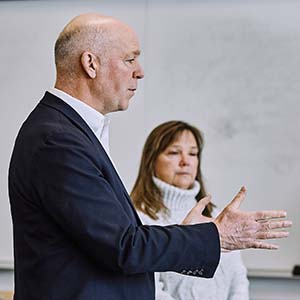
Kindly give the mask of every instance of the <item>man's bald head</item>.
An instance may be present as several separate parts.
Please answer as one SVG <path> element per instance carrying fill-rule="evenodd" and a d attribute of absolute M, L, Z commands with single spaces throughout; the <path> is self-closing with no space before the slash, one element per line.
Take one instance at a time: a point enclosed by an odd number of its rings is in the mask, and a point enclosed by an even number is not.
<path fill-rule="evenodd" d="M 124 23 L 111 17 L 98 14 L 83 14 L 74 18 L 68 23 L 60 34 L 55 45 L 55 62 L 58 75 L 69 76 L 70 79 L 79 74 L 78 72 L 80 67 L 80 55 L 85 51 L 89 51 L 102 58 L 105 59 L 107 51 L 111 51 L 115 47 L 121 47 L 118 43 L 118 37 L 119 33 L 125 30 L 132 30 Z"/>
<path fill-rule="evenodd" d="M 113 18 L 97 14 L 84 14 L 76 17 L 68 23 L 59 36 L 56 42 L 55 49 L 55 60 L 57 72 L 55 87 L 78 99 L 79 99 L 103 114 L 114 111 L 127 109 L 130 100 L 133 96 L 137 87 L 137 81 L 144 76 L 143 70 L 139 63 L 138 58 L 140 54 L 140 48 L 138 38 L 133 30 L 127 25 Z"/>

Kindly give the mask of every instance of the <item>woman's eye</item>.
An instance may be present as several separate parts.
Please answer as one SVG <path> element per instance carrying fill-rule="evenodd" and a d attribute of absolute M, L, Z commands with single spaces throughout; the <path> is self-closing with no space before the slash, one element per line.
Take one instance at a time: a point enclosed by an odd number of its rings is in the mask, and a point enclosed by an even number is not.
<path fill-rule="evenodd" d="M 190 153 L 190 156 L 198 156 L 198 153 Z"/>
<path fill-rule="evenodd" d="M 167 153 L 170 155 L 175 155 L 180 154 L 176 151 L 171 151 Z"/>

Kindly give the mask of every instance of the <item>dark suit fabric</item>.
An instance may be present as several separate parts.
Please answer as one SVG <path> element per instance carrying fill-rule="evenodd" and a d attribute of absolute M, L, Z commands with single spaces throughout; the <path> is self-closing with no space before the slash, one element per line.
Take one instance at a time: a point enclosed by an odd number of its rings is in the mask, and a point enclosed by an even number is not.
<path fill-rule="evenodd" d="M 211 223 L 199 225 L 183 226 L 174 225 L 165 227 L 155 226 L 142 226 L 129 197 L 108 156 L 96 137 L 82 118 L 68 105 L 60 99 L 47 92 L 41 101 L 23 124 L 16 140 L 9 171 L 9 188 L 14 234 L 15 278 L 15 300 L 100 300 L 154 300 L 154 288 L 153 271 L 193 272 L 195 276 L 212 277 L 219 261 L 220 250 L 219 237 L 215 225 Z"/>

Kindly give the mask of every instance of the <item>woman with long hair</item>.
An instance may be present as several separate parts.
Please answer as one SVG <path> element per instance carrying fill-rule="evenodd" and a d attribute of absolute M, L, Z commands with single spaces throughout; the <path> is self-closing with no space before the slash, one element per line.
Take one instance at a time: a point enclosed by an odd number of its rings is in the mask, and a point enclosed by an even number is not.
<path fill-rule="evenodd" d="M 202 198 L 206 196 L 206 192 L 201 170 L 201 155 L 204 143 L 202 134 L 197 128 L 185 122 L 179 121 L 169 121 L 158 126 L 152 131 L 145 142 L 138 175 L 131 194 L 135 206 L 143 223 L 147 225 L 163 225 L 180 224 L 186 215 L 196 204 Z M 156 300 L 203 300 L 207 299 L 214 300 L 249 300 L 247 274 L 239 250 L 228 253 L 222 253 L 219 265 L 214 277 L 210 279 L 203 279 L 171 272 L 155 273 L 156 287 Z M 217 210 L 213 204 L 209 202 L 203 213 L 209 219 L 217 216 Z"/>

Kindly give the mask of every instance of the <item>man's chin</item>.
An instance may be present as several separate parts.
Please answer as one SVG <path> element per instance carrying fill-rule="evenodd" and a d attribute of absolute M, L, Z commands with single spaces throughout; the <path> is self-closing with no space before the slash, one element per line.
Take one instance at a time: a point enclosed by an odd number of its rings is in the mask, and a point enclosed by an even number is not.
<path fill-rule="evenodd" d="M 125 101 L 123 101 L 123 102 L 119 104 L 118 111 L 126 111 L 128 109 L 129 105 L 129 100 Z"/>

